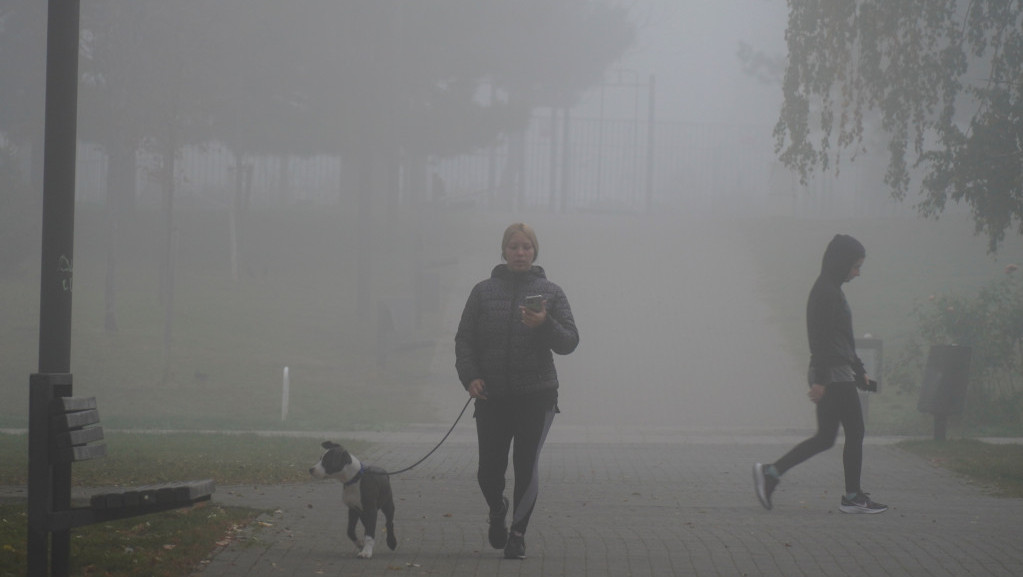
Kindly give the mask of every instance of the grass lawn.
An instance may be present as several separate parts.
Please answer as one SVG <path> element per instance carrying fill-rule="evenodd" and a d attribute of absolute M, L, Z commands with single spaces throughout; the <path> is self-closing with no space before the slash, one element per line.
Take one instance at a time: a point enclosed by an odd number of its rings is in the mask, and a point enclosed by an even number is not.
<path fill-rule="evenodd" d="M 358 241 L 354 219 L 328 211 L 294 210 L 252 214 L 243 224 L 241 263 L 237 280 L 232 279 L 224 213 L 182 211 L 177 215 L 178 241 L 169 347 L 165 347 L 165 307 L 159 284 L 160 224 L 156 214 L 140 213 L 124 236 L 124 245 L 118 253 L 115 302 L 118 330 L 110 333 L 104 329 L 105 254 L 102 236 L 102 213 L 95 207 L 81 206 L 77 213 L 71 360 L 76 396 L 96 396 L 105 427 L 192 430 L 244 430 L 261 429 L 322 430 L 387 428 L 406 422 L 430 422 L 433 416 L 422 380 L 432 360 L 432 346 L 395 352 L 379 363 L 376 303 L 382 299 L 407 299 L 414 293 L 415 228 L 409 225 L 382 232 L 364 245 L 377 254 L 376 265 L 369 273 L 370 307 L 360 308 L 356 298 Z M 39 265 L 28 258 L 22 270 L 0 273 L 0 291 L 6 302 L 0 313 L 0 380 L 5 401 L 0 404 L 0 428 L 27 427 L 28 375 L 37 370 Z M 417 330 L 427 339 L 441 321 L 439 304 L 421 308 Z M 287 419 L 283 419 L 283 369 L 288 366 L 290 382 Z M 447 251 L 442 237 L 432 242 Z"/>
<path fill-rule="evenodd" d="M 73 484 L 78 487 L 132 486 L 193 479 L 212 478 L 220 485 L 293 483 L 309 480 L 308 468 L 321 454 L 317 440 L 306 438 L 256 436 L 249 434 L 114 434 L 106 434 L 108 457 L 74 464 Z M 190 574 L 214 551 L 234 538 L 238 529 L 255 521 L 262 511 L 233 507 L 222 507 L 211 501 L 189 508 L 82 527 L 72 531 L 72 575 L 139 576 L 177 576 Z M 25 575 L 27 518 L 25 502 L 0 503 L 0 577 Z M 23 486 L 27 483 L 27 436 L 23 434 L 0 434 L 0 485 Z M 366 446 L 359 442 L 337 439 L 356 452 Z"/>
<path fill-rule="evenodd" d="M 192 574 L 211 553 L 233 541 L 239 528 L 255 521 L 262 511 L 235 507 L 227 508 L 208 503 L 201 503 L 190 508 L 97 524 L 74 530 L 72 534 L 70 562 L 70 574 L 74 576 L 137 577 L 178 577 Z M 0 504 L 0 577 L 21 577 L 27 573 L 26 543 L 27 535 L 27 518 L 25 504 Z"/>
<path fill-rule="evenodd" d="M 948 469 L 968 479 L 973 483 L 990 490 L 995 494 L 1004 497 L 1023 498 L 1023 444 L 992 444 L 969 439 L 942 441 L 904 441 L 899 443 L 898 447 L 923 458 L 937 466 Z"/>
<path fill-rule="evenodd" d="M 74 464 L 73 481 L 75 486 L 94 487 L 140 485 L 184 480 L 213 478 L 218 485 L 294 483 L 309 480 L 308 469 L 322 453 L 320 439 L 279 436 L 259 436 L 252 434 L 209 434 L 187 433 L 150 434 L 106 433 L 107 457 Z M 0 485 L 23 486 L 27 483 L 27 434 L 0 434 Z M 366 447 L 366 443 L 342 439 L 334 439 L 357 453 Z"/>

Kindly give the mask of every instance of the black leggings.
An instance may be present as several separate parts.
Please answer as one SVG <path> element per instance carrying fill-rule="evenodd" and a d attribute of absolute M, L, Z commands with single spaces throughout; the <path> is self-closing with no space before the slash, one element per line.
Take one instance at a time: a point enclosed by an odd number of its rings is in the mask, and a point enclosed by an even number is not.
<path fill-rule="evenodd" d="M 773 465 L 780 475 L 811 457 L 832 447 L 836 440 L 839 424 L 843 427 L 845 438 L 843 457 L 846 493 L 857 493 L 861 491 L 860 482 L 862 466 L 862 447 L 865 430 L 861 405 L 858 392 L 854 383 L 833 383 L 826 386 L 826 391 L 816 407 L 818 429 L 815 435 L 797 445 Z"/>
<path fill-rule="evenodd" d="M 475 411 L 479 448 L 479 466 L 477 476 L 484 498 L 492 510 L 500 510 L 506 483 L 505 474 L 508 463 L 509 450 L 514 439 L 513 464 L 514 474 L 512 530 L 524 534 L 537 499 L 539 478 L 538 469 L 539 454 L 556 411 L 556 398 L 549 394 L 536 394 L 497 400 L 477 401 Z"/>

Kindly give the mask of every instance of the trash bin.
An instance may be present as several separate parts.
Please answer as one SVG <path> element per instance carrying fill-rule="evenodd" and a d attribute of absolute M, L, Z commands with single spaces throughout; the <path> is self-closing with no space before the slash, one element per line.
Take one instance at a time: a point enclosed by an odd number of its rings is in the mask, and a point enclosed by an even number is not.
<path fill-rule="evenodd" d="M 934 440 L 945 440 L 947 417 L 964 413 L 971 355 L 971 347 L 956 345 L 935 345 L 930 348 L 926 362 L 923 382 L 918 403 L 918 411 L 933 415 L 935 419 Z"/>

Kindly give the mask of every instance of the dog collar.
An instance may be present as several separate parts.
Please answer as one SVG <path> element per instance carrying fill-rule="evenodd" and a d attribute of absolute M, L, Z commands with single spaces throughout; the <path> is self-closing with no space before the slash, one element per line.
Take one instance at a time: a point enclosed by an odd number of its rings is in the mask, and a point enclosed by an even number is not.
<path fill-rule="evenodd" d="M 360 481 L 364 471 L 364 467 L 360 465 L 360 470 L 353 477 L 353 478 L 348 481 L 343 483 L 343 486 L 350 486 Z"/>

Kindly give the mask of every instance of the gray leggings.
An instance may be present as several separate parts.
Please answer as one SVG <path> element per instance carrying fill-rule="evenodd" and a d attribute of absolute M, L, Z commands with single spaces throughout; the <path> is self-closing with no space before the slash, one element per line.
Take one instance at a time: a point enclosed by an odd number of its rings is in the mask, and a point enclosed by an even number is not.
<path fill-rule="evenodd" d="M 498 510 L 504 505 L 502 500 L 506 484 L 505 475 L 508 463 L 509 450 L 514 440 L 513 456 L 514 484 L 511 530 L 524 534 L 537 499 L 539 478 L 538 469 L 539 455 L 556 411 L 556 397 L 550 394 L 536 394 L 497 400 L 477 401 L 475 413 L 479 446 L 479 466 L 477 474 L 479 485 L 491 510 Z"/>

